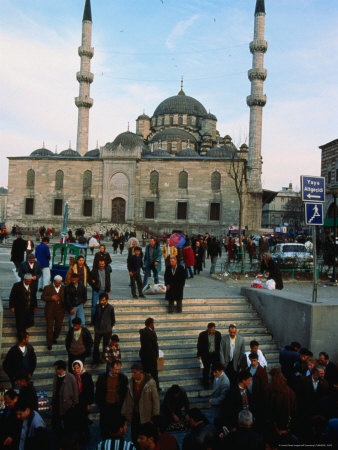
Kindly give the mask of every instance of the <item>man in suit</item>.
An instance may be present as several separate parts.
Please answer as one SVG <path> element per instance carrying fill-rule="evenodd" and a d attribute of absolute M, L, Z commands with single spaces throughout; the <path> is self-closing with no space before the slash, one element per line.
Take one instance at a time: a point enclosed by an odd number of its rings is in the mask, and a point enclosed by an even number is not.
<path fill-rule="evenodd" d="M 230 324 L 229 329 L 229 334 L 222 337 L 220 347 L 220 361 L 225 367 L 225 372 L 229 379 L 232 385 L 236 380 L 237 374 L 239 370 L 240 357 L 245 351 L 245 345 L 244 338 L 237 334 L 237 328 L 235 324 Z"/>
<path fill-rule="evenodd" d="M 26 273 L 30 273 L 32 276 L 31 289 L 35 289 L 36 292 L 38 288 L 38 281 L 42 274 L 42 270 L 40 265 L 39 263 L 35 258 L 35 256 L 33 252 L 28 255 L 27 261 L 22 262 L 19 267 L 18 274 L 23 282 L 23 278 Z"/>
<path fill-rule="evenodd" d="M 302 378 L 300 384 L 298 392 L 299 418 L 304 432 L 305 432 L 310 424 L 310 420 L 312 416 L 319 415 L 326 417 L 329 415 L 328 400 L 330 391 L 328 382 L 324 380 L 325 368 L 321 365 L 316 365 L 311 371 L 310 375 Z"/>
<path fill-rule="evenodd" d="M 176 312 L 181 313 L 182 311 L 182 307 L 183 291 L 185 283 L 185 272 L 184 267 L 177 263 L 177 257 L 170 257 L 170 265 L 166 267 L 164 276 L 164 280 L 166 287 L 166 298 L 169 302 L 169 313 L 175 313 L 175 308 L 174 306 L 175 300 L 177 305 Z"/>
<path fill-rule="evenodd" d="M 158 349 L 157 335 L 156 335 L 153 318 L 147 318 L 145 322 L 145 328 L 139 330 L 141 347 L 139 354 L 142 363 L 143 371 L 146 373 L 150 373 L 155 381 L 159 391 L 159 385 L 157 364 L 158 354 L 159 354 Z"/>
<path fill-rule="evenodd" d="M 22 331 L 26 331 L 26 329 L 34 325 L 34 314 L 37 310 L 37 306 L 36 291 L 33 289 L 31 289 L 32 275 L 28 273 L 24 275 L 24 282 L 18 282 L 13 285 L 10 295 L 9 299 L 9 303 L 10 311 L 15 314 L 16 326 L 18 334 Z"/>
<path fill-rule="evenodd" d="M 17 272 L 19 269 L 20 265 L 24 260 L 25 253 L 27 246 L 27 241 L 23 239 L 21 233 L 17 233 L 17 238 L 13 242 L 11 252 L 11 261 L 15 264 Z"/>
<path fill-rule="evenodd" d="M 209 377 L 210 367 L 214 364 L 220 361 L 220 351 L 221 333 L 215 330 L 215 323 L 210 323 L 207 325 L 207 329 L 199 334 L 197 346 L 197 358 L 201 360 L 203 364 L 203 384 L 205 389 L 209 389 Z"/>
<path fill-rule="evenodd" d="M 214 379 L 213 386 L 213 390 L 210 396 L 209 403 L 211 406 L 211 411 L 212 415 L 215 419 L 219 417 L 221 413 L 221 407 L 225 400 L 226 396 L 230 389 L 230 382 L 227 376 L 225 375 L 222 364 L 220 362 L 216 362 L 212 367 Z"/>
<path fill-rule="evenodd" d="M 45 309 L 45 314 L 47 326 L 47 344 L 48 350 L 52 350 L 52 344 L 56 344 L 61 331 L 63 321 L 65 312 L 64 295 L 64 287 L 62 284 L 62 278 L 60 275 L 56 275 L 52 284 L 49 285 L 44 288 L 41 298 L 42 301 L 46 302 Z"/>
<path fill-rule="evenodd" d="M 319 355 L 318 359 L 319 363 L 325 367 L 325 371 L 324 380 L 326 380 L 332 389 L 334 385 L 338 385 L 338 371 L 337 367 L 333 362 L 329 360 L 329 356 L 328 353 L 324 352 L 320 352 Z"/>
<path fill-rule="evenodd" d="M 106 265 L 105 259 L 101 258 L 98 262 L 98 267 L 94 267 L 90 274 L 91 283 L 92 291 L 92 298 L 91 321 L 94 325 L 94 317 L 99 298 L 101 294 L 107 294 L 107 298 L 109 298 L 109 294 L 111 289 L 110 272 L 109 268 Z"/>

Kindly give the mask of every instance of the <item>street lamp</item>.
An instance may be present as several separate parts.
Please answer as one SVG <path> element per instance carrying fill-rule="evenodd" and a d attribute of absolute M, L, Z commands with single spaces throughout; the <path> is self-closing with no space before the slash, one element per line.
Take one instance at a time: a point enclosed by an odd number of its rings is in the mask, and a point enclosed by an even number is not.
<path fill-rule="evenodd" d="M 333 272 L 332 279 L 333 283 L 337 284 L 336 273 L 336 247 L 337 231 L 336 233 L 337 228 L 336 226 L 337 216 L 336 212 L 337 206 L 336 200 L 338 196 L 338 184 L 335 184 L 329 188 L 334 200 L 333 204 L 334 214 L 333 220 L 334 234 L 334 253 Z"/>

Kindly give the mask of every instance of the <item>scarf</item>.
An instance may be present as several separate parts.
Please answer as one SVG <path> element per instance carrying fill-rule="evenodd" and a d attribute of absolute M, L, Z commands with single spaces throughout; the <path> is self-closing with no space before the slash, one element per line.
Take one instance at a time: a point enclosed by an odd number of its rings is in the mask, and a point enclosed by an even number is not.
<path fill-rule="evenodd" d="M 79 393 L 81 393 L 83 388 L 82 380 L 82 376 L 85 372 L 84 366 L 81 360 L 75 360 L 72 364 L 72 368 L 74 372 L 74 365 L 77 364 L 80 366 L 80 372 L 79 374 L 75 374 L 75 378 L 77 383 Z"/>

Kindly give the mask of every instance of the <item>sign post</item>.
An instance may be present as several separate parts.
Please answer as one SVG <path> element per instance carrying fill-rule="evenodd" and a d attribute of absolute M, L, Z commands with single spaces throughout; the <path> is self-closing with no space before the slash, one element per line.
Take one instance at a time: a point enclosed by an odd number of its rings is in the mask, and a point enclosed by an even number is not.
<path fill-rule="evenodd" d="M 305 223 L 311 226 L 312 230 L 313 252 L 313 287 L 312 302 L 317 303 L 317 256 L 316 233 L 316 226 L 323 225 L 323 204 L 325 201 L 325 178 L 323 177 L 307 176 L 301 175 L 302 199 L 305 203 Z"/>

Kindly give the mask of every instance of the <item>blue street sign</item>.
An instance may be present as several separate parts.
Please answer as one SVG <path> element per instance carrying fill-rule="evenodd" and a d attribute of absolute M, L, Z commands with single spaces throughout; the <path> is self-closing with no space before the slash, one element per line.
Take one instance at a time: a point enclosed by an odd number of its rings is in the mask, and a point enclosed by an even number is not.
<path fill-rule="evenodd" d="M 301 178 L 302 197 L 302 201 L 311 202 L 325 202 L 325 177 L 307 176 L 302 175 Z"/>
<path fill-rule="evenodd" d="M 323 225 L 323 204 L 321 203 L 305 203 L 305 223 L 308 225 Z"/>

